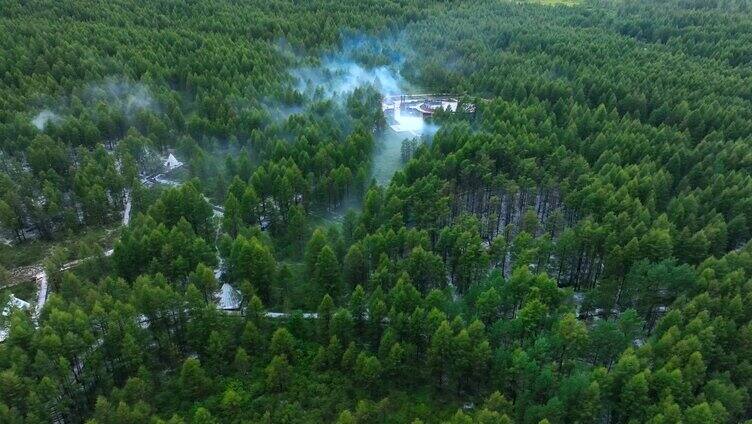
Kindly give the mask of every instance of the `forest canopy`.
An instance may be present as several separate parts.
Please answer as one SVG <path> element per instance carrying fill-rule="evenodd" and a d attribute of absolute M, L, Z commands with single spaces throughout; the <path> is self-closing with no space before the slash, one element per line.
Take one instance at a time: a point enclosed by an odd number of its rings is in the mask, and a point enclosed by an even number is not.
<path fill-rule="evenodd" d="M 0 381 L 0 423 L 452 423 L 738 423 L 752 418 L 752 6 L 745 0 L 413 1 L 289 0 L 5 1 L 0 9 Z M 394 127 L 394 98 L 421 93 L 451 98 L 453 106 L 420 116 L 420 132 L 405 136 Z"/>

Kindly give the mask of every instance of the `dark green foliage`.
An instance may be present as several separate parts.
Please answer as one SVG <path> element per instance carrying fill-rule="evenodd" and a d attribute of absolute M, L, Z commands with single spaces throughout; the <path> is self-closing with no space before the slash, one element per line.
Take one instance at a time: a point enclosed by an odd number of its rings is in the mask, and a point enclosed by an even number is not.
<path fill-rule="evenodd" d="M 119 225 L 127 197 L 133 200 L 133 220 L 117 234 L 111 258 L 89 242 L 42 254 L 51 291 L 41 315 L 11 309 L 0 321 L 10 332 L 0 347 L 0 422 L 153 423 L 335 422 L 342 423 L 731 423 L 746 420 L 752 410 L 752 245 L 748 244 L 752 225 L 752 8 L 742 0 L 712 0 L 540 2 L 458 1 L 195 1 L 177 5 L 167 1 L 90 3 L 8 0 L 2 6 L 0 58 L 0 229 L 22 249 L 33 250 L 29 237 L 59 244 L 90 228 L 109 230 Z M 339 52 L 374 73 L 398 71 L 415 92 L 456 92 L 471 113 L 436 112 L 429 123 L 441 127 L 432 138 L 403 144 L 403 167 L 385 187 L 368 183 L 378 141 L 387 127 L 378 88 L 366 84 L 332 97 L 322 87 L 303 93 L 293 76 L 337 59 Z M 170 152 L 187 164 L 164 178 L 188 181 L 168 189 L 141 176 L 162 173 L 161 159 Z M 11 283 L 11 267 L 37 259 L 3 258 L 2 284 Z M 215 307 L 219 289 L 238 297 L 228 312 Z M 93 258 L 67 265 L 69 257 Z"/>

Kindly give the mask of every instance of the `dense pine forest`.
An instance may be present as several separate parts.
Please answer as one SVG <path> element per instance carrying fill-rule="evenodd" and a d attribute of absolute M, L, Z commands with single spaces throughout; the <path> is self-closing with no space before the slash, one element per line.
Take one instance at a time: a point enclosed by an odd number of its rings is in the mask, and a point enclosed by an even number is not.
<path fill-rule="evenodd" d="M 752 4 L 745 0 L 400 0 L 152 0 L 1 0 L 0 5 L 0 345 L 0 423 L 120 424 L 301 423 L 687 423 L 737 423 L 752 419 Z M 386 95 L 447 92 L 458 100 L 456 110 L 440 109 L 421 122 L 422 133 L 398 137 L 383 106 Z"/>

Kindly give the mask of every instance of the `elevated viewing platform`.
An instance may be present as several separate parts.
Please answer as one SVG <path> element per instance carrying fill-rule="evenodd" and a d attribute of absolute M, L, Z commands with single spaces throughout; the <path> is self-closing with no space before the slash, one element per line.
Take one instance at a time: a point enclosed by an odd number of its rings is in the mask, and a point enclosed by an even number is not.
<path fill-rule="evenodd" d="M 419 136 L 424 125 L 424 119 L 431 117 L 434 113 L 440 110 L 454 113 L 459 111 L 467 113 L 475 112 L 475 104 L 460 104 L 458 96 L 447 94 L 398 94 L 384 97 L 382 101 L 382 110 L 392 130 L 399 133 L 406 132 Z"/>

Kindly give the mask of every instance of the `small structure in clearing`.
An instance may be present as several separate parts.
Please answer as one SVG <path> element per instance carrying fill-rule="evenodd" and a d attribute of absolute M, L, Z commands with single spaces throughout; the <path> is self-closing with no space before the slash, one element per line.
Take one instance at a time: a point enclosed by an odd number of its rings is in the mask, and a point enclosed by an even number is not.
<path fill-rule="evenodd" d="M 223 283 L 219 291 L 215 296 L 216 296 L 218 308 L 222 310 L 239 310 L 241 305 L 242 297 L 239 291 L 227 283 Z"/>
<path fill-rule="evenodd" d="M 171 152 L 168 157 L 164 163 L 164 167 L 165 167 L 167 171 L 170 171 L 180 167 L 184 164 L 175 158 L 177 157 L 175 157 Z"/>
<path fill-rule="evenodd" d="M 430 117 L 439 110 L 455 113 L 460 111 L 461 106 L 458 98 L 446 95 L 420 94 L 414 94 L 410 95 L 402 94 L 401 95 L 389 96 L 384 97 L 382 101 L 382 109 L 389 125 L 397 133 L 408 132 L 415 136 L 422 135 L 425 124 L 424 120 Z M 471 104 L 469 105 L 462 105 L 462 111 L 470 113 L 474 112 L 475 106 Z"/>
<path fill-rule="evenodd" d="M 14 309 L 29 310 L 31 307 L 30 303 L 23 300 L 15 297 L 12 293 L 9 298 L 8 302 L 3 309 L 1 313 L 2 317 L 8 317 Z M 4 327 L 0 326 L 0 342 L 4 342 L 9 335 L 9 328 Z"/>
<path fill-rule="evenodd" d="M 12 310 L 15 309 L 27 310 L 31 307 L 30 303 L 18 298 L 11 294 L 8 302 L 5 307 L 2 311 L 2 316 L 9 316 Z"/>

